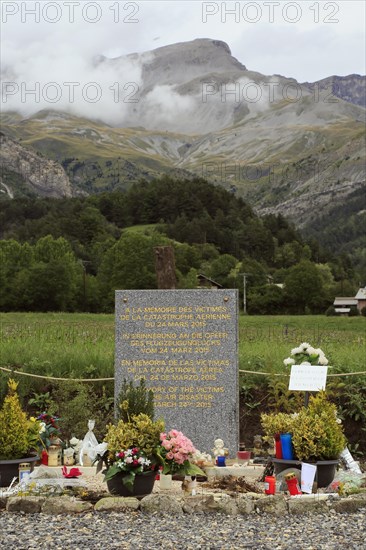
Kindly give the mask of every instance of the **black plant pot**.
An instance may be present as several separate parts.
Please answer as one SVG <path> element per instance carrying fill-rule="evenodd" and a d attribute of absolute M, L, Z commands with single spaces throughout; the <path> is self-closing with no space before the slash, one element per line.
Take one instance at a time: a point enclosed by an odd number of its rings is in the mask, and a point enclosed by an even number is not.
<path fill-rule="evenodd" d="M 318 487 L 326 487 L 333 481 L 336 472 L 336 468 L 338 464 L 338 460 L 323 460 L 325 461 L 308 462 L 317 466 L 317 471 L 315 480 L 317 481 Z M 286 469 L 293 467 L 301 470 L 301 461 L 295 460 L 286 460 L 282 459 L 272 458 L 273 464 L 274 462 L 275 474 L 278 474 Z"/>
<path fill-rule="evenodd" d="M 111 494 L 126 497 L 131 497 L 142 498 L 152 492 L 154 485 L 156 475 L 156 471 L 150 471 L 143 474 L 139 474 L 135 476 L 134 484 L 131 489 L 123 483 L 123 478 L 127 475 L 123 472 L 120 472 L 107 481 L 107 485 L 108 489 Z"/>
<path fill-rule="evenodd" d="M 8 460 L 0 460 L 0 487 L 8 487 L 12 481 L 14 477 L 19 478 L 19 464 L 24 463 L 30 463 L 30 467 L 32 472 L 34 469 L 35 463 L 39 460 L 39 456 L 34 456 L 33 456 L 16 459 Z"/>

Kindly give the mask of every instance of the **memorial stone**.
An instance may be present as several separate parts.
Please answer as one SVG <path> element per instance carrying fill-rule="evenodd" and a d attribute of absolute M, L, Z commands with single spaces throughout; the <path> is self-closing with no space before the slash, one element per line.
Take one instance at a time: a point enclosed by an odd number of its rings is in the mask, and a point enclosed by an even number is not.
<path fill-rule="evenodd" d="M 239 442 L 238 355 L 238 332 L 237 328 L 238 308 L 238 290 L 198 290 L 116 290 L 116 342 L 115 365 L 115 397 L 118 397 L 124 378 L 137 382 L 143 377 L 146 381 L 146 386 L 154 391 L 155 418 L 163 417 L 167 430 L 174 428 L 180 430 L 191 439 L 200 451 L 211 452 L 215 438 L 223 439 L 231 457 L 236 457 Z"/>

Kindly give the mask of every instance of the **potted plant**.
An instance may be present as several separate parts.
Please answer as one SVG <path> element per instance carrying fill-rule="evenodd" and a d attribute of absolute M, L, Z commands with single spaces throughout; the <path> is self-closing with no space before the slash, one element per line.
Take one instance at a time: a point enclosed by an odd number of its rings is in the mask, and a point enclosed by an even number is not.
<path fill-rule="evenodd" d="M 39 435 L 40 425 L 36 419 L 29 419 L 26 413 L 22 409 L 17 392 L 18 383 L 14 379 L 9 379 L 8 384 L 8 393 L 4 400 L 0 413 L 0 464 L 1 486 L 8 486 L 14 477 L 18 477 L 18 472 L 19 464 L 23 462 L 29 462 L 33 471 L 34 464 L 39 458 L 36 451 Z"/>
<path fill-rule="evenodd" d="M 107 449 L 99 459 L 98 471 L 102 468 L 103 461 L 106 466 L 104 473 L 108 488 L 111 493 L 123 496 L 143 496 L 152 492 L 156 474 L 161 460 L 159 455 L 160 441 L 160 434 L 164 428 L 163 420 L 154 421 L 144 413 L 132 416 L 127 423 L 120 419 L 116 425 L 111 424 L 107 426 L 107 432 L 104 440 L 107 445 Z"/>
<path fill-rule="evenodd" d="M 274 437 L 279 433 L 290 433 L 292 437 L 292 443 L 294 455 L 294 460 L 273 459 L 276 474 L 293 465 L 301 466 L 301 462 L 315 463 L 318 468 L 318 486 L 326 486 L 333 480 L 339 455 L 346 446 L 346 441 L 341 423 L 337 416 L 336 406 L 326 399 L 325 392 L 320 392 L 316 395 L 310 396 L 308 407 L 302 407 L 298 413 L 290 414 L 279 413 L 275 414 L 261 414 L 261 424 L 267 437 Z"/>
<path fill-rule="evenodd" d="M 341 424 L 341 420 L 337 418 L 336 406 L 327 400 L 325 392 L 321 391 L 316 395 L 311 396 L 308 404 L 308 392 L 305 393 L 307 406 L 302 407 L 298 413 L 290 414 L 279 413 L 266 415 L 261 414 L 261 423 L 267 437 L 275 438 L 276 444 L 276 456 L 273 460 L 276 474 L 285 469 L 290 465 L 296 465 L 301 467 L 301 462 L 311 462 L 317 464 L 317 476 L 318 486 L 326 486 L 333 480 L 339 456 L 346 446 L 346 441 Z M 328 360 L 321 349 L 312 347 L 309 343 L 305 342 L 292 349 L 290 356 L 283 361 L 287 367 L 295 364 L 308 365 L 310 370 L 315 365 L 328 366 Z M 285 460 L 278 456 L 279 446 L 279 439 L 285 438 L 286 451 L 294 454 L 293 460 Z M 290 446 L 287 437 L 291 440 Z"/>
<path fill-rule="evenodd" d="M 159 455 L 162 461 L 163 466 L 162 475 L 177 476 L 182 477 L 189 476 L 206 475 L 196 463 L 194 463 L 197 451 L 193 445 L 192 441 L 181 432 L 173 429 L 167 433 L 161 433 L 160 438 L 161 445 L 159 451 Z"/>

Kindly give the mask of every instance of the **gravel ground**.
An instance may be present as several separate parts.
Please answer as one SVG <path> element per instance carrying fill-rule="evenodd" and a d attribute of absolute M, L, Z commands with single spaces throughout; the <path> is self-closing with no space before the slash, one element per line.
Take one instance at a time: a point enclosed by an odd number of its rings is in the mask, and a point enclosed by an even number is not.
<path fill-rule="evenodd" d="M 115 549 L 126 550 L 154 550 L 160 548 L 166 550 L 239 550 L 243 549 L 264 550 L 361 550 L 366 549 L 366 520 L 365 511 L 352 514 L 339 514 L 335 513 L 314 515 L 276 517 L 265 515 L 258 515 L 229 517 L 218 514 L 174 517 L 157 515 L 144 515 L 138 512 L 123 513 L 93 513 L 77 516 L 51 516 L 43 514 L 26 515 L 2 512 L 0 516 L 0 545 L 6 550 L 54 549 L 73 550 Z"/>

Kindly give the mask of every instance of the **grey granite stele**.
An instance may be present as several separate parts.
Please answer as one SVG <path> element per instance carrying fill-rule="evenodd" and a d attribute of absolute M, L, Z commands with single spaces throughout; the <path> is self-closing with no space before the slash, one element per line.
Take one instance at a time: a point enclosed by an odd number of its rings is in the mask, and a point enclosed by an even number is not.
<path fill-rule="evenodd" d="M 146 385 L 154 391 L 155 418 L 164 418 L 167 431 L 173 428 L 181 431 L 190 438 L 197 449 L 211 453 L 216 438 L 222 438 L 232 458 L 236 457 L 239 439 L 238 344 L 238 290 L 192 290 L 126 290 L 116 291 L 115 381 L 115 395 L 117 399 L 124 378 L 137 382 L 143 377 L 146 381 Z"/>

